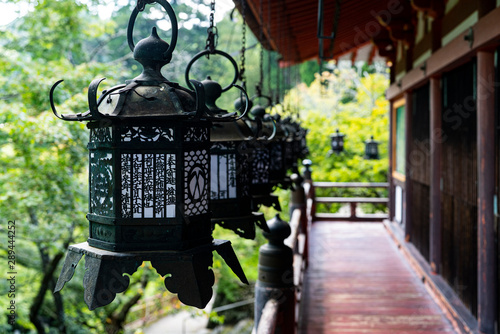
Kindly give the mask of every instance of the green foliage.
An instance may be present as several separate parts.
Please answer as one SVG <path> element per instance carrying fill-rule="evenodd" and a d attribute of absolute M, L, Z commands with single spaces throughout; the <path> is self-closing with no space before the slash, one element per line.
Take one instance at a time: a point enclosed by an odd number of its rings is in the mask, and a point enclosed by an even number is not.
<path fill-rule="evenodd" d="M 363 66 L 360 70 L 348 67 L 336 67 L 332 72 L 325 72 L 321 75 L 317 74 L 315 79 L 309 87 L 303 84 L 290 91 L 287 97 L 293 103 L 300 103 L 302 126 L 308 129 L 307 141 L 311 159 L 313 163 L 313 180 L 320 181 L 343 182 L 386 182 L 388 170 L 388 136 L 389 132 L 388 119 L 389 104 L 384 95 L 388 82 L 387 74 L 381 69 Z M 377 189 L 317 189 L 318 196 L 387 196 L 383 190 Z M 365 141 L 369 139 L 372 134 L 379 143 L 380 160 L 364 160 Z M 330 153 L 330 135 L 334 134 L 336 129 L 345 134 L 345 142 L 344 151 L 338 155 Z M 334 212 L 339 209 L 339 205 L 319 205 L 317 210 Z M 383 210 L 383 207 L 364 206 L 365 211 Z M 349 95 L 349 99 L 344 98 Z"/>

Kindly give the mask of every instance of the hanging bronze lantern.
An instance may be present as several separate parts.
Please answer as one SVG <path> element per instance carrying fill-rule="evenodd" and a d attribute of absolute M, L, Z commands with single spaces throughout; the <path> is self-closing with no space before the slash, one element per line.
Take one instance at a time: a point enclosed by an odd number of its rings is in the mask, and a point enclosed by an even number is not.
<path fill-rule="evenodd" d="M 293 169 L 294 163 L 296 167 L 294 149 L 295 151 L 295 133 L 296 129 L 292 120 L 289 116 L 282 120 L 282 126 L 286 132 L 286 136 L 284 146 L 284 159 L 285 169 L 288 171 Z"/>
<path fill-rule="evenodd" d="M 252 212 L 252 197 L 250 193 L 251 171 L 248 156 L 243 148 L 245 143 L 253 139 L 253 133 L 243 120 L 238 120 L 234 122 L 214 122 L 211 131 L 211 147 L 210 151 L 211 161 L 211 187 L 210 198 L 212 217 L 212 223 L 231 230 L 240 236 L 249 239 L 255 239 L 255 224 L 268 232 L 267 224 L 263 213 Z M 208 77 L 202 81 L 205 90 L 206 106 L 213 115 L 228 115 L 228 111 L 218 107 L 216 101 L 223 93 L 233 87 L 240 89 L 244 103 L 241 112 L 244 117 L 248 108 L 248 96 L 243 88 L 235 84 L 238 77 L 238 68 L 233 58 L 225 52 L 214 50 L 218 54 L 230 60 L 235 72 L 234 78 L 230 85 L 222 88 L 220 84 Z M 186 70 L 186 81 L 189 82 L 189 70 L 195 61 L 205 54 L 211 53 L 206 49 L 194 57 L 189 63 Z"/>
<path fill-rule="evenodd" d="M 338 128 L 337 130 L 336 128 L 336 133 L 330 136 L 331 142 L 331 149 L 328 155 L 332 155 L 333 153 L 338 154 L 344 151 L 344 140 L 345 134 L 340 133 Z"/>
<path fill-rule="evenodd" d="M 367 159 L 374 160 L 378 160 L 379 158 L 379 152 L 378 148 L 379 142 L 374 140 L 374 136 L 371 136 L 370 140 L 365 141 L 365 153 L 364 158 Z"/>
<path fill-rule="evenodd" d="M 293 173 L 298 173 L 298 161 L 303 159 L 307 156 L 308 152 L 306 140 L 307 130 L 301 127 L 301 126 L 298 122 L 293 120 L 291 117 L 288 117 L 283 120 L 283 125 L 287 132 L 287 135 L 285 143 L 285 167 L 287 171 L 291 171 Z"/>
<path fill-rule="evenodd" d="M 273 186 L 283 189 L 289 189 L 291 185 L 291 181 L 287 175 L 286 152 L 286 142 L 290 134 L 288 130 L 284 125 L 279 114 L 269 115 L 273 119 L 276 124 L 276 134 L 273 139 L 266 143 L 270 149 L 270 181 Z"/>
<path fill-rule="evenodd" d="M 281 212 L 280 204 L 277 196 L 271 195 L 274 189 L 275 184 L 272 183 L 271 174 L 271 151 L 268 142 L 273 140 L 276 135 L 277 129 L 275 122 L 269 115 L 266 115 L 265 108 L 260 105 L 254 105 L 250 113 L 254 118 L 245 118 L 245 121 L 252 130 L 255 140 L 243 143 L 242 151 L 247 152 L 249 157 L 251 174 L 251 182 L 250 191 L 253 198 L 253 210 L 257 211 L 261 205 L 272 207 Z"/>
<path fill-rule="evenodd" d="M 128 42 L 136 60 L 143 65 L 143 71 L 138 77 L 103 92 L 96 101 L 98 86 L 103 79 L 93 80 L 88 90 L 89 112 L 75 115 L 58 115 L 51 98 L 59 80 L 50 91 L 52 109 L 58 118 L 68 121 L 90 121 L 86 126 L 90 129 L 89 154 L 89 191 L 90 203 L 87 218 L 90 224 L 88 242 L 70 246 L 55 291 L 61 290 L 66 282 L 70 280 L 80 259 L 84 255 L 87 269 L 84 279 L 85 301 L 91 310 L 111 303 L 117 294 L 128 288 L 129 278 L 123 274 L 133 274 L 143 261 L 149 261 L 163 278 L 167 289 L 178 294 L 178 298 L 185 304 L 202 308 L 211 300 L 214 275 L 212 269 L 212 250 L 218 252 L 243 282 L 248 282 L 228 240 L 213 240 L 210 218 L 210 129 L 213 121 L 229 120 L 227 116 L 207 116 L 203 85 L 193 80 L 194 92 L 169 81 L 160 72 L 162 67 L 170 62 L 177 39 L 177 21 L 172 8 L 165 0 L 159 0 L 172 22 L 172 35 L 170 44 L 160 39 L 154 27 L 151 36 L 133 44 L 132 33 L 136 17 L 147 4 L 140 0 L 132 13 L 127 31 Z"/>

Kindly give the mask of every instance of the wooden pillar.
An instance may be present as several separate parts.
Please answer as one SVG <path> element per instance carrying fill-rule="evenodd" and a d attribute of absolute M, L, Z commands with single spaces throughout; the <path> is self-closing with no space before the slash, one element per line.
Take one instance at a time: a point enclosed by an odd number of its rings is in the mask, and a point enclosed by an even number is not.
<path fill-rule="evenodd" d="M 495 164 L 495 107 L 494 56 L 494 52 L 479 51 L 477 55 L 477 126 L 478 172 L 478 278 L 478 322 L 481 333 L 490 334 L 495 333 L 496 305 L 497 288 L 496 279 L 495 237 L 494 224 Z"/>
<path fill-rule="evenodd" d="M 430 149 L 431 155 L 430 160 L 430 176 L 431 180 L 430 185 L 430 262 L 431 268 L 434 273 L 440 273 L 441 269 L 442 247 L 441 200 L 441 162 L 442 130 L 441 126 L 442 116 L 442 96 L 440 81 L 440 77 L 432 77 L 430 80 L 430 137 L 431 145 Z"/>
<path fill-rule="evenodd" d="M 389 202 L 388 206 L 389 212 L 389 220 L 392 221 L 394 220 L 395 212 L 395 192 L 393 176 L 394 156 L 392 147 L 396 146 L 395 145 L 394 140 L 395 140 L 394 113 L 393 101 L 390 102 L 389 123 L 389 145 L 390 149 L 388 150 L 389 156 L 388 180 L 389 186 Z"/>
<path fill-rule="evenodd" d="M 412 199 L 411 176 L 411 162 L 410 157 L 412 134 L 412 119 L 413 109 L 412 92 L 405 92 L 405 176 L 406 174 L 405 183 L 404 213 L 405 231 L 405 241 L 411 241 L 412 225 L 411 213 L 412 211 Z"/>

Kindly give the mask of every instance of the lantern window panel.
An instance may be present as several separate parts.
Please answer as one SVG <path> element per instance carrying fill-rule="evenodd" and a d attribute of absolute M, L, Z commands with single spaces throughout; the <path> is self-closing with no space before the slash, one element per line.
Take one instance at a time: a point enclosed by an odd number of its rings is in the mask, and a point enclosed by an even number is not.
<path fill-rule="evenodd" d="M 103 127 L 101 128 L 94 128 L 90 129 L 90 136 L 89 141 L 92 143 L 108 143 L 112 142 L 113 138 L 111 128 L 107 127 Z"/>
<path fill-rule="evenodd" d="M 237 197 L 237 186 L 236 159 L 235 154 L 220 154 L 211 154 L 211 199 L 233 199 Z"/>
<path fill-rule="evenodd" d="M 208 150 L 197 150 L 184 153 L 184 189 L 184 211 L 187 216 L 193 216 L 208 213 L 208 191 L 209 186 L 208 181 L 209 172 L 208 169 L 209 163 Z"/>
<path fill-rule="evenodd" d="M 99 150 L 99 151 L 90 151 L 90 212 L 99 215 L 109 215 L 114 213 L 113 196 L 113 156 L 111 152 Z"/>
<path fill-rule="evenodd" d="M 173 128 L 159 127 L 143 126 L 138 127 L 126 127 L 122 132 L 120 138 L 121 142 L 128 142 L 132 143 L 137 142 L 160 142 L 165 141 L 174 142 L 174 132 Z"/>
<path fill-rule="evenodd" d="M 269 173 L 270 157 L 269 150 L 265 148 L 261 149 L 256 149 L 252 151 L 252 173 L 253 171 L 252 180 L 252 184 L 261 184 L 269 182 Z"/>
<path fill-rule="evenodd" d="M 184 141 L 187 142 L 205 142 L 209 140 L 209 131 L 207 128 L 197 127 L 192 127 L 190 128 L 186 128 L 186 131 L 184 137 Z"/>
<path fill-rule="evenodd" d="M 122 154 L 121 159 L 121 169 L 122 175 L 121 184 L 122 218 L 175 218 L 176 191 L 175 176 L 175 165 L 176 159 L 175 154 L 156 153 L 154 154 Z"/>
<path fill-rule="evenodd" d="M 271 152 L 270 150 L 271 158 L 271 162 L 270 167 L 272 171 L 280 171 L 283 167 L 283 152 L 281 143 L 273 143 L 271 146 Z"/>

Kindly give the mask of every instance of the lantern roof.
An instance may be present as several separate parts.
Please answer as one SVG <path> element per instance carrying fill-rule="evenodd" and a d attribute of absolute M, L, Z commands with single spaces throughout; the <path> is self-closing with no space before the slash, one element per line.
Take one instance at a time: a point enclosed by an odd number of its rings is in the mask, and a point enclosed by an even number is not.
<path fill-rule="evenodd" d="M 212 142 L 216 142 L 225 141 L 223 142 L 232 141 L 239 141 L 250 140 L 253 136 L 252 130 L 249 127 L 243 120 L 239 120 L 234 122 L 214 122 L 210 134 L 210 138 Z"/>

